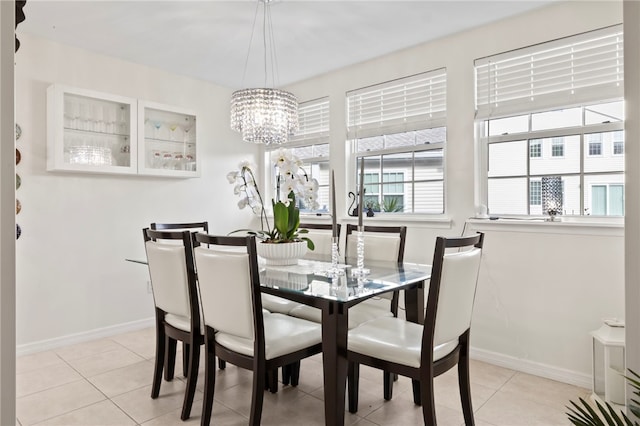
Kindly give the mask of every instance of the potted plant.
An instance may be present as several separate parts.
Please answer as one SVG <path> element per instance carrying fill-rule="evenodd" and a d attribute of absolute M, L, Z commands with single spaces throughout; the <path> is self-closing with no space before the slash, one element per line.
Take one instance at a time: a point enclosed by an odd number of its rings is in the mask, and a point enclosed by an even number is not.
<path fill-rule="evenodd" d="M 623 413 L 618 411 L 605 401 L 605 406 L 596 401 L 596 408 L 592 407 L 589 403 L 582 398 L 579 398 L 580 404 L 570 400 L 572 407 L 566 407 L 570 410 L 567 414 L 570 422 L 577 426 L 639 426 L 640 424 L 636 421 L 632 421 Z M 634 390 L 633 394 L 640 398 L 640 375 L 631 370 L 628 370 L 633 377 L 625 376 Z M 629 409 L 634 416 L 640 419 L 640 402 L 636 399 L 632 399 Z"/>
<path fill-rule="evenodd" d="M 272 200 L 273 226 L 269 221 L 260 191 L 257 184 L 254 171 L 257 167 L 246 161 L 241 162 L 237 171 L 233 171 L 227 174 L 228 183 L 235 184 L 233 192 L 241 197 L 238 203 L 240 209 L 250 207 L 256 215 L 260 215 L 261 225 L 261 230 L 242 229 L 233 232 L 246 232 L 254 235 L 262 241 L 258 246 L 258 254 L 265 258 L 269 264 L 292 264 L 305 254 L 307 249 L 314 250 L 314 245 L 312 240 L 304 236 L 308 231 L 300 228 L 300 217 L 299 200 L 312 209 L 318 209 L 317 197 L 318 187 L 317 180 L 309 177 L 302 167 L 299 159 L 284 149 L 280 149 L 274 153 L 273 157 L 277 180 L 276 200 Z"/>

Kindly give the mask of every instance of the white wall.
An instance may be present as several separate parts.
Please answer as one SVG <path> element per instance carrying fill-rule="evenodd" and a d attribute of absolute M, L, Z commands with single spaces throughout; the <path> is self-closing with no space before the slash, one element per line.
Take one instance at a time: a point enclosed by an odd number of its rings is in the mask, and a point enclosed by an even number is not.
<path fill-rule="evenodd" d="M 591 368 L 590 331 L 598 328 L 603 317 L 624 317 L 623 229 L 577 227 L 562 225 L 551 227 L 501 226 L 492 222 L 466 228 L 467 233 L 479 228 L 486 231 L 486 252 L 478 294 L 472 334 L 472 343 L 476 356 L 513 367 L 588 386 Z M 495 24 L 415 47 L 302 82 L 288 87 L 303 101 L 329 95 L 331 103 L 331 158 L 337 181 L 346 181 L 349 188 L 354 188 L 353 169 L 346 170 L 350 149 L 345 144 L 345 92 L 362 87 L 430 70 L 447 67 L 447 87 L 446 210 L 452 224 L 422 220 L 403 220 L 409 227 L 405 260 L 430 262 L 436 235 L 460 235 L 466 220 L 474 214 L 474 86 L 473 63 L 474 59 L 622 22 L 622 2 L 604 2 L 564 2 Z M 338 211 L 346 218 L 347 198 L 338 197 Z M 387 223 L 381 218 L 373 222 Z"/>
<path fill-rule="evenodd" d="M 223 233 L 246 226 L 252 217 L 249 212 L 236 209 L 237 199 L 224 176 L 244 158 L 256 161 L 257 148 L 241 141 L 239 135 L 229 129 L 229 89 L 110 58 L 21 34 L 21 48 L 16 58 L 16 121 L 22 126 L 23 134 L 17 145 L 23 155 L 17 170 L 23 181 L 16 194 L 23 208 L 17 219 L 23 231 L 17 245 L 17 341 L 19 353 L 67 342 L 75 335 L 116 326 L 136 326 L 153 316 L 153 301 L 147 290 L 148 273 L 145 266 L 126 262 L 125 258 L 144 258 L 141 229 L 153 222 L 209 220 L 211 233 Z M 52 82 L 189 108 L 197 111 L 202 178 L 180 179 L 133 176 L 51 173 L 46 171 L 46 89 Z"/>

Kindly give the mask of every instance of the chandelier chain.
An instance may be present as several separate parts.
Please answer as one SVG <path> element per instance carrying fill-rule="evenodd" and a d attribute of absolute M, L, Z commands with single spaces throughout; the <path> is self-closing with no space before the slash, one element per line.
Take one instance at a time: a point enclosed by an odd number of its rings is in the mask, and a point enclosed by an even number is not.
<path fill-rule="evenodd" d="M 294 134 L 298 129 L 298 105 L 297 98 L 290 92 L 274 88 L 279 77 L 277 73 L 277 59 L 271 11 L 267 4 L 272 0 L 259 0 L 254 17 L 254 24 L 252 29 L 251 38 L 243 75 L 243 86 L 245 81 L 253 38 L 255 34 L 258 11 L 261 3 L 263 3 L 263 24 L 262 33 L 263 37 L 264 81 L 264 88 L 250 88 L 235 91 L 232 95 L 231 102 L 231 128 L 242 133 L 242 137 L 244 141 L 269 145 L 286 143 L 290 135 Z M 269 68 L 271 68 L 272 87 L 268 87 L 269 75 Z"/>

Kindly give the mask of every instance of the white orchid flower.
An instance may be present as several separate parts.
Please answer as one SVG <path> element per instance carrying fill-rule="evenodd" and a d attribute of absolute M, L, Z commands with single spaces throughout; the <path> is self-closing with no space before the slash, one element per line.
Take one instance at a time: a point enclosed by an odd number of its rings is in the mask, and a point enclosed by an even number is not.
<path fill-rule="evenodd" d="M 239 184 L 234 187 L 234 195 L 237 195 L 245 191 L 246 189 L 245 185 L 243 184 Z"/>
<path fill-rule="evenodd" d="M 244 197 L 241 197 L 237 204 L 239 208 L 240 209 L 244 209 L 248 204 L 248 198 Z"/>
<path fill-rule="evenodd" d="M 272 155 L 272 160 L 275 166 L 279 168 L 279 169 L 284 168 L 290 163 L 291 163 L 292 159 L 291 155 L 288 150 L 281 148 L 277 149 Z"/>
<path fill-rule="evenodd" d="M 304 187 L 306 192 L 317 192 L 319 187 L 319 185 L 317 179 L 313 178 L 309 180 L 304 182 Z"/>
<path fill-rule="evenodd" d="M 289 193 L 293 191 L 295 194 L 297 189 L 295 182 L 296 181 L 291 180 L 287 180 L 281 187 L 281 191 L 285 197 L 288 196 Z"/>
<path fill-rule="evenodd" d="M 232 171 L 227 174 L 227 179 L 230 184 L 231 184 L 235 183 L 240 174 L 238 171 Z"/>
<path fill-rule="evenodd" d="M 247 169 L 252 171 L 258 168 L 254 164 L 247 160 L 244 160 L 240 162 L 238 167 L 241 170 Z"/>

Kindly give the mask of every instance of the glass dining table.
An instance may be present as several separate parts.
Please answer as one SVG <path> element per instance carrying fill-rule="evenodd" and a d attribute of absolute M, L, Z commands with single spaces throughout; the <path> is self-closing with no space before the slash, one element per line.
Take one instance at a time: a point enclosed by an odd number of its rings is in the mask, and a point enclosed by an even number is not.
<path fill-rule="evenodd" d="M 347 349 L 348 315 L 349 308 L 368 299 L 382 294 L 404 289 L 404 302 L 406 320 L 419 323 L 424 323 L 424 285 L 431 275 L 431 266 L 423 264 L 374 261 L 367 261 L 365 266 L 370 272 L 363 277 L 353 276 L 351 270 L 357 259 L 347 258 L 344 264 L 338 264 L 339 274 L 322 255 L 316 259 L 300 259 L 297 264 L 286 266 L 267 265 L 260 259 L 260 282 L 262 292 L 280 297 L 317 308 L 321 310 L 325 419 L 325 425 L 335 426 L 344 424 L 347 371 Z M 146 260 L 126 259 L 128 261 L 146 265 Z"/>
<path fill-rule="evenodd" d="M 424 323 L 424 284 L 431 276 L 431 266 L 421 264 L 367 261 L 365 266 L 370 272 L 362 277 L 352 276 L 351 265 L 355 265 L 355 259 L 346 259 L 345 264 L 338 265 L 341 273 L 337 274 L 328 261 L 300 259 L 296 265 L 286 266 L 271 266 L 260 263 L 260 280 L 263 292 L 285 298 L 300 303 L 318 308 L 322 311 L 322 337 L 325 419 L 325 425 L 344 425 L 345 405 L 345 394 L 347 375 L 347 341 L 349 308 L 365 300 L 381 294 L 398 290 L 404 290 L 406 319 L 413 322 Z"/>

